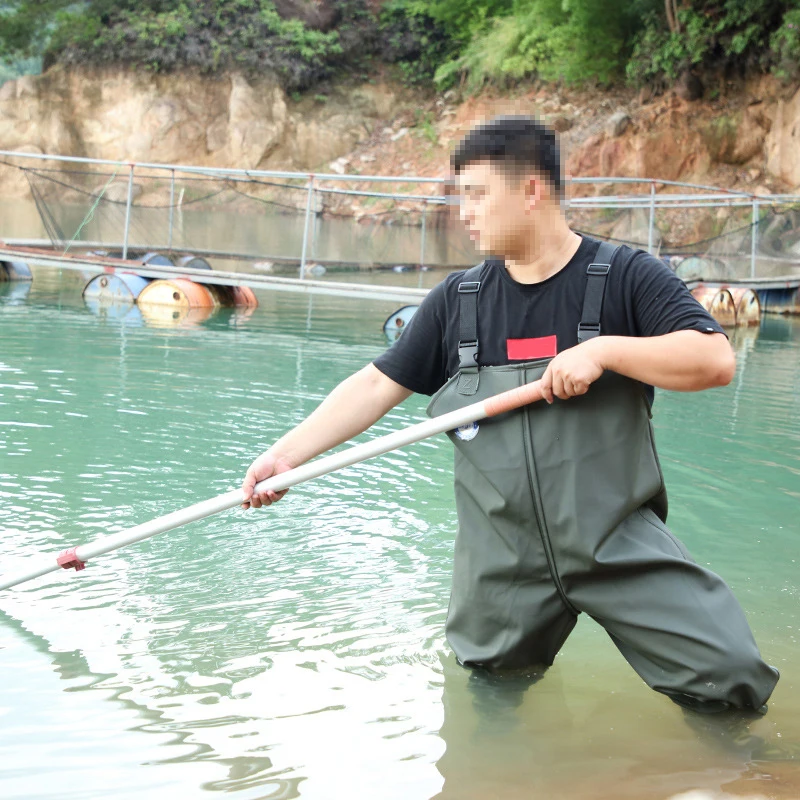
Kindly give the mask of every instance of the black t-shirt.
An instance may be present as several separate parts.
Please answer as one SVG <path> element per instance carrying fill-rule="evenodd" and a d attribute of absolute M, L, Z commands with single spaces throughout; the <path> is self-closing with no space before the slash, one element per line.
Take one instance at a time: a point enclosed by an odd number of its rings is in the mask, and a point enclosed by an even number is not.
<path fill-rule="evenodd" d="M 600 242 L 585 236 L 575 255 L 563 269 L 543 282 L 521 285 L 509 275 L 502 261 L 487 261 L 483 270 L 478 298 L 479 366 L 504 365 L 552 356 L 577 344 L 577 328 L 581 318 L 587 279 L 586 271 L 597 253 Z M 695 330 L 708 333 L 723 332 L 722 328 L 692 296 L 685 284 L 663 262 L 647 253 L 623 246 L 616 256 L 607 279 L 601 318 L 601 333 L 607 335 L 651 337 L 682 330 Z M 463 281 L 464 271 L 449 275 L 427 295 L 402 335 L 374 364 L 385 375 L 409 390 L 428 395 L 435 393 L 458 369 L 458 344 L 460 329 L 459 283 Z"/>

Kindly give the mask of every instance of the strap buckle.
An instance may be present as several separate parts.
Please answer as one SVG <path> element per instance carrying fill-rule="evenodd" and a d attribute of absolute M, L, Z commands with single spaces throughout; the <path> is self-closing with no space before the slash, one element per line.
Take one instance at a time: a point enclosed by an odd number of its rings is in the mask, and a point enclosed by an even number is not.
<path fill-rule="evenodd" d="M 476 341 L 459 342 L 458 348 L 459 360 L 459 368 L 461 369 L 478 367 L 478 341 Z"/>
<path fill-rule="evenodd" d="M 469 282 L 463 282 L 458 285 L 458 293 L 474 293 L 479 291 L 481 285 L 481 281 L 473 281 Z"/>
<path fill-rule="evenodd" d="M 610 264 L 593 264 L 588 265 L 587 271 L 587 275 L 607 276 L 610 270 Z"/>

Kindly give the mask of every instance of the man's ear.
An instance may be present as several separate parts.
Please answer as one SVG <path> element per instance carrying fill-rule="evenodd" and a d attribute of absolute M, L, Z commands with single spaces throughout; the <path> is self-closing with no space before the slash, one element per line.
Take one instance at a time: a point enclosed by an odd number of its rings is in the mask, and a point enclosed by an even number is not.
<path fill-rule="evenodd" d="M 530 174 L 523 179 L 526 202 L 526 209 L 531 211 L 540 205 L 546 193 L 544 183 L 541 177 L 535 174 Z"/>

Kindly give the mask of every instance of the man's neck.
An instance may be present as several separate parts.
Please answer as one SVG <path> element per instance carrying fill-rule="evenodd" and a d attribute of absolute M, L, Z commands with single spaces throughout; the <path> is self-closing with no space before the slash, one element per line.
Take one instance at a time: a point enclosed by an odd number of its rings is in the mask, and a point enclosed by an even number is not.
<path fill-rule="evenodd" d="M 581 237 L 564 224 L 530 242 L 529 248 L 516 259 L 508 257 L 505 262 L 508 273 L 517 283 L 528 284 L 540 283 L 561 271 L 575 255 L 582 241 Z"/>

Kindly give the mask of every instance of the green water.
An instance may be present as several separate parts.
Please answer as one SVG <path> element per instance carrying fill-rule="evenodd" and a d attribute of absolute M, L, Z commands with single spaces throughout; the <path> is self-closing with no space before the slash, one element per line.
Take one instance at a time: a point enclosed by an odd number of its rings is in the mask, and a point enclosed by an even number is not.
<path fill-rule="evenodd" d="M 0 594 L 0 798 L 197 798 L 224 791 L 241 800 L 272 798 L 663 798 L 695 787 L 784 798 L 800 796 L 800 762 L 756 763 L 690 728 L 677 708 L 642 684 L 597 625 L 583 618 L 546 677 L 518 698 L 501 687 L 476 685 L 455 663 L 443 638 L 455 518 L 450 495 L 451 446 L 441 437 L 294 489 L 280 505 L 258 512 L 231 511 L 98 558 L 81 574 L 60 571 Z M 252 458 L 313 409 L 331 387 L 383 350 L 382 322 L 395 307 L 385 303 L 261 294 L 261 307 L 250 316 L 224 311 L 197 325 L 155 326 L 138 317 L 95 316 L 83 306 L 75 276 L 39 274 L 31 287 L 0 285 L 0 572 L 12 572 L 29 555 L 51 554 L 236 487 Z M 657 394 L 656 417 L 661 456 L 671 496 L 671 525 L 701 563 L 710 565 L 730 582 L 747 612 L 764 656 L 784 673 L 765 717 L 750 732 L 778 745 L 800 744 L 800 607 L 798 593 L 800 474 L 800 324 L 775 317 L 736 341 L 740 371 L 730 387 L 697 395 Z M 383 433 L 421 419 L 425 401 L 414 397 L 376 426 Z"/>

